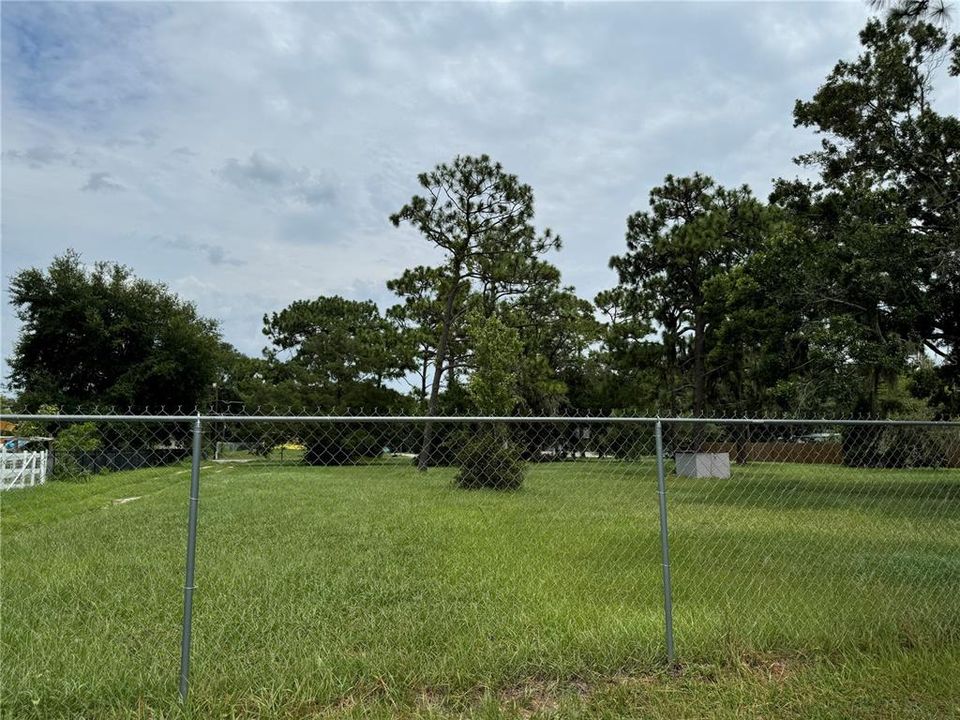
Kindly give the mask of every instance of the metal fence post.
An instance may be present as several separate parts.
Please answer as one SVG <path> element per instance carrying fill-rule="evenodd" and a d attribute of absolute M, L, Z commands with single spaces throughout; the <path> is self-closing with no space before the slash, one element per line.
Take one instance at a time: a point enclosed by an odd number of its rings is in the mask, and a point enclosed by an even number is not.
<path fill-rule="evenodd" d="M 668 530 L 662 428 L 661 420 L 657 420 L 655 426 L 656 455 L 659 505 L 660 535 L 661 545 L 665 632 L 668 665 L 672 667 L 675 659 L 672 614 L 672 593 L 670 567 Z"/>
<path fill-rule="evenodd" d="M 186 702 L 188 692 L 192 618 L 192 604 L 194 587 L 195 556 L 201 456 L 201 421 L 198 413 L 193 429 L 193 437 L 191 475 L 185 581 L 184 588 L 184 606 L 182 632 L 180 673 L 179 684 L 179 695 L 182 703 Z"/>

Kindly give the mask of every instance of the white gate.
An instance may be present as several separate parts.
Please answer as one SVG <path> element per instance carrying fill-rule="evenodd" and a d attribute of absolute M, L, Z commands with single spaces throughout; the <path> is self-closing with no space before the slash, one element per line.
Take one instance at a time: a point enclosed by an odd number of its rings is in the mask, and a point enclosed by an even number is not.
<path fill-rule="evenodd" d="M 36 451 L 9 451 L 4 447 L 0 452 L 0 490 L 30 487 L 44 483 L 46 479 L 48 454 L 46 450 Z"/>

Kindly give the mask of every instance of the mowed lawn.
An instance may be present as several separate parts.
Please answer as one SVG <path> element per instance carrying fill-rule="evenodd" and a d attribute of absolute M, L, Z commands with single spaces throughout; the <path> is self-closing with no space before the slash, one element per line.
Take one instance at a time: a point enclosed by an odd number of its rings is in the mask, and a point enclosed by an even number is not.
<path fill-rule="evenodd" d="M 532 465 L 523 490 L 507 493 L 455 489 L 452 468 L 418 474 L 408 460 L 335 468 L 209 464 L 202 470 L 191 698 L 192 717 L 306 718 L 311 717 L 960 717 L 960 470 L 859 470 L 829 466 L 756 464 L 734 468 L 731 480 L 668 479 L 678 669 L 664 668 L 663 609 L 656 484 L 653 461 L 588 460 Z M 2 705 L 4 717 L 81 718 L 180 717 L 176 699 L 189 470 L 179 466 L 105 475 L 1 495 L 0 524 L 2 547 Z"/>

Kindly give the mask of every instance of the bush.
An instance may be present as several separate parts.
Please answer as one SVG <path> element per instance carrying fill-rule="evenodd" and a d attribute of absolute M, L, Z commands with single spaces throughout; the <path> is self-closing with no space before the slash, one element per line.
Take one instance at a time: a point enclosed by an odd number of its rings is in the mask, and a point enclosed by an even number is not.
<path fill-rule="evenodd" d="M 87 463 L 83 462 L 87 456 L 99 450 L 102 444 L 97 426 L 92 421 L 68 426 L 57 434 L 52 444 L 53 464 L 52 473 L 53 477 L 60 479 L 78 478 L 89 473 Z"/>
<path fill-rule="evenodd" d="M 945 439 L 940 433 L 931 428 L 901 426 L 888 428 L 883 438 L 884 443 L 883 448 L 887 467 L 916 468 L 928 467 L 933 468 L 943 467 L 947 464 Z"/>
<path fill-rule="evenodd" d="M 525 465 L 521 458 L 521 448 L 512 442 L 501 428 L 483 428 L 480 432 L 467 439 L 458 453 L 457 458 L 460 469 L 456 478 L 457 486 L 468 489 L 485 488 L 503 490 L 516 490 L 522 486 L 525 473 Z"/>
<path fill-rule="evenodd" d="M 946 444 L 942 435 L 931 428 L 903 426 L 855 426 L 844 429 L 842 441 L 844 464 L 853 467 L 898 468 L 942 467 L 946 465 Z"/>

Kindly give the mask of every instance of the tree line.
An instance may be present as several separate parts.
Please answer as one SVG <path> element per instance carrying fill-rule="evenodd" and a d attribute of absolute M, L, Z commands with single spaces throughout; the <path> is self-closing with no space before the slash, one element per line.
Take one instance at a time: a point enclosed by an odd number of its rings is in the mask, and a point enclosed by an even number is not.
<path fill-rule="evenodd" d="M 705 175 L 668 176 L 650 192 L 649 205 L 626 218 L 625 247 L 608 262 L 617 280 L 593 299 L 579 297 L 552 262 L 562 243 L 554 231 L 536 228 L 533 189 L 489 157 L 459 156 L 418 176 L 418 192 L 389 218 L 393 225 L 413 227 L 440 255 L 436 264 L 411 267 L 386 284 L 397 300 L 383 311 L 374 302 L 330 296 L 299 300 L 263 317 L 264 356 L 248 358 L 223 341 L 217 324 L 160 284 L 137 278 L 130 269 L 109 262 L 87 266 L 70 250 L 44 268 L 23 269 L 11 278 L 10 295 L 23 326 L 10 361 L 10 386 L 20 407 L 106 405 L 133 410 L 205 407 L 220 412 L 277 407 L 336 413 L 356 411 L 423 414 L 644 414 L 958 417 L 960 404 L 960 119 L 934 108 L 934 77 L 943 67 L 952 79 L 960 75 L 960 38 L 921 14 L 892 13 L 867 22 L 858 58 L 839 61 L 812 98 L 795 102 L 793 124 L 818 132 L 821 145 L 794 160 L 811 171 L 812 180 L 778 178 L 768 199 L 758 198 L 748 186 L 728 187 Z M 428 425 L 423 442 L 428 449 L 434 441 Z"/>

